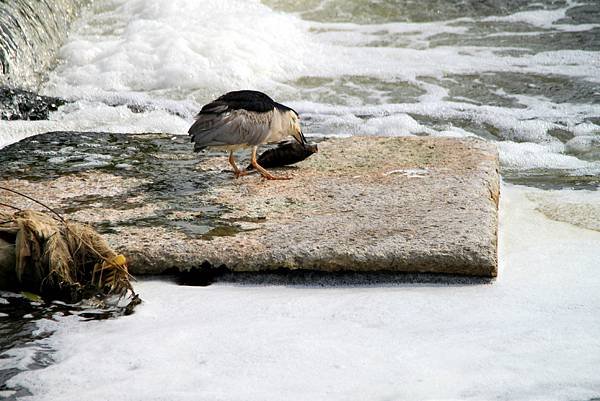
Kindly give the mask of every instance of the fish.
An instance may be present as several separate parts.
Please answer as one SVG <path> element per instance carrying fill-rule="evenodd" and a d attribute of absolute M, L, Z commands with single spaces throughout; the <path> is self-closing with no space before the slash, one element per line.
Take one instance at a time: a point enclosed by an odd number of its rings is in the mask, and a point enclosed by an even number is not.
<path fill-rule="evenodd" d="M 319 150 L 317 144 L 311 143 L 302 144 L 295 141 L 291 142 L 281 142 L 276 148 L 268 149 L 259 156 L 257 160 L 259 165 L 266 167 L 279 167 L 293 164 L 304 160 Z M 251 164 L 245 169 L 248 170 L 254 169 Z"/>

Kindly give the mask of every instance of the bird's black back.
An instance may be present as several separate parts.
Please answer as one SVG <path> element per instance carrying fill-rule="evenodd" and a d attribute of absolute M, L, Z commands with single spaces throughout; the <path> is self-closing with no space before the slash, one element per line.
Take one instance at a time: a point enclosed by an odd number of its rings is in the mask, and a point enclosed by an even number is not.
<path fill-rule="evenodd" d="M 286 106 L 278 103 L 262 92 L 250 90 L 242 90 L 229 92 L 221 96 L 212 102 L 204 106 L 203 107 L 199 114 L 218 114 L 226 111 L 242 109 L 253 112 L 268 112 L 276 108 L 283 111 L 294 110 Z"/>

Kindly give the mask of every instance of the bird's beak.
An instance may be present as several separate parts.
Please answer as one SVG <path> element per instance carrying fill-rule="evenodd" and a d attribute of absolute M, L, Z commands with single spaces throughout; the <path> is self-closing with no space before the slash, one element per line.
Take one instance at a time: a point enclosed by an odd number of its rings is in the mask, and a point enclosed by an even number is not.
<path fill-rule="evenodd" d="M 306 138 L 305 137 L 302 132 L 301 130 L 300 132 L 300 137 L 298 138 L 295 137 L 296 139 L 299 143 L 304 145 L 307 144 Z"/>

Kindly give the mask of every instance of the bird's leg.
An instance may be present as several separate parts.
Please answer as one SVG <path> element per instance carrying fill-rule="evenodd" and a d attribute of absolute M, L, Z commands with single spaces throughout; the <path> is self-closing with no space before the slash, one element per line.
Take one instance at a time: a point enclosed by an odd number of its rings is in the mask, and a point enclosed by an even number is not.
<path fill-rule="evenodd" d="M 237 178 L 241 176 L 249 174 L 249 172 L 245 171 L 241 171 L 237 166 L 233 155 L 233 151 L 230 151 L 229 158 L 229 162 L 233 168 L 235 177 Z"/>
<path fill-rule="evenodd" d="M 261 176 L 269 180 L 288 180 L 292 178 L 290 177 L 280 177 L 274 176 L 261 166 L 258 163 L 256 159 L 257 146 L 253 146 L 252 150 L 251 161 L 252 166 L 261 174 Z"/>

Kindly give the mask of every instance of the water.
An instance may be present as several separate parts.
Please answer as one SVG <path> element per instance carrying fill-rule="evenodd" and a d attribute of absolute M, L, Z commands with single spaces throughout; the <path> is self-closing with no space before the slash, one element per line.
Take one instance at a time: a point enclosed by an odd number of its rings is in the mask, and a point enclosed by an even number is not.
<path fill-rule="evenodd" d="M 476 136 L 498 143 L 503 180 L 525 186 L 504 185 L 500 277 L 494 284 L 444 287 L 410 285 L 393 289 L 340 289 L 344 296 L 334 302 L 327 291 L 291 290 L 285 287 L 232 287 L 223 285 L 191 290 L 160 283 L 139 283 L 140 296 L 148 301 L 137 316 L 83 325 L 71 316 L 53 323 L 38 320 L 39 327 L 57 333 L 35 344 L 53 349 L 56 365 L 15 376 L 10 385 L 28 387 L 37 400 L 80 399 L 85 388 L 85 399 L 111 399 L 128 392 L 129 399 L 295 399 L 308 392 L 312 399 L 536 399 L 585 400 L 600 396 L 600 382 L 594 373 L 600 360 L 598 297 L 600 149 L 600 5 L 597 1 L 453 0 L 402 1 L 294 0 L 243 1 L 239 0 L 96 0 L 77 18 L 53 68 L 39 84 L 42 94 L 74 100 L 51 113 L 49 121 L 0 122 L 0 146 L 40 132 L 63 130 L 127 132 L 166 132 L 184 135 L 202 104 L 229 90 L 248 88 L 262 90 L 299 111 L 308 135 L 393 135 Z M 9 366 L 22 366 L 27 354 L 7 359 Z M 165 381 L 163 367 L 172 373 L 165 388 L 147 384 Z M 233 306 L 258 304 L 244 309 L 244 317 Z M 245 336 L 258 320 L 262 329 Z M 23 76 L 25 87 L 38 81 Z M 66 385 L 58 386 L 65 376 L 73 378 Z M 197 337 L 177 334 L 190 329 Z M 222 339 L 233 351 L 210 338 Z"/>
<path fill-rule="evenodd" d="M 361 1 L 326 1 L 320 2 L 270 1 L 264 4 L 254 1 L 219 1 L 107 0 L 94 2 L 76 23 L 70 37 L 61 50 L 59 63 L 41 87 L 44 94 L 78 100 L 53 114 L 49 122 L 0 125 L 0 133 L 4 144 L 38 132 L 58 129 L 135 132 L 169 132 L 185 134 L 194 114 L 204 103 L 231 89 L 258 88 L 295 107 L 302 115 L 307 133 L 330 135 L 475 135 L 499 142 L 504 178 L 546 187 L 549 175 L 554 186 L 594 187 L 598 185 L 600 114 L 600 69 L 597 45 L 600 34 L 600 15 L 595 2 L 555 1 L 538 2 L 526 1 L 449 1 L 441 2 L 379 1 L 368 7 Z M 125 104 L 143 106 L 147 111 L 141 114 L 116 106 Z"/>
<path fill-rule="evenodd" d="M 537 204 L 528 198 L 539 196 L 555 201 L 566 193 L 507 186 L 502 187 L 500 238 L 500 278 L 492 284 L 440 283 L 407 284 L 399 282 L 338 285 L 336 281 L 316 280 L 307 284 L 270 281 L 266 285 L 223 282 L 206 287 L 187 287 L 163 280 L 142 280 L 135 285 L 145 301 L 132 316 L 104 321 L 82 322 L 78 316 L 54 316 L 37 320 L 38 333 L 53 334 L 14 351 L 7 363 L 18 366 L 44 354 L 54 364 L 20 374 L 8 380 L 8 388 L 26 388 L 35 395 L 27 400 L 219 400 L 473 400 L 590 400 L 600 395 L 597 367 L 600 362 L 600 321 L 597 316 L 600 300 L 597 250 L 600 246 L 600 233 L 549 219 L 534 210 Z"/>
<path fill-rule="evenodd" d="M 0 84 L 36 89 L 45 76 L 49 67 L 54 65 L 56 51 L 66 37 L 69 24 L 77 15 L 85 0 L 42 0 L 34 2 L 23 0 L 5 0 L 0 3 L 0 59 L 1 65 Z"/>

